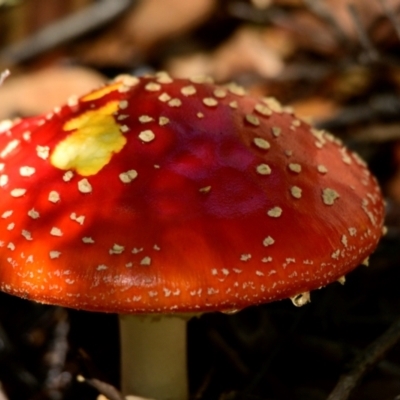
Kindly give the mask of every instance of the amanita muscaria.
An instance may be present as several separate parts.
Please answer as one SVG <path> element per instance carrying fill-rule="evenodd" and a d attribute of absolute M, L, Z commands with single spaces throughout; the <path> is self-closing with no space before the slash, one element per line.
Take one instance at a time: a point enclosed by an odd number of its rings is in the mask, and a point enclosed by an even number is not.
<path fill-rule="evenodd" d="M 220 310 L 231 310 L 290 297 L 303 301 L 301 294 L 338 280 L 362 262 L 375 248 L 383 230 L 383 202 L 378 185 L 362 161 L 329 134 L 313 129 L 271 98 L 256 99 L 247 95 L 237 85 L 215 86 L 206 79 L 174 80 L 163 72 L 150 77 L 123 76 L 83 97 L 71 101 L 47 115 L 2 126 L 0 138 L 0 226 L 1 290 L 40 302 L 88 310 L 130 314 L 122 321 L 123 391 L 161 399 L 186 399 L 184 322 L 181 315 Z M 134 343 L 132 353 L 125 348 L 130 340 Z M 151 321 L 142 318 L 144 314 L 157 315 Z M 144 334 L 137 333 L 142 325 L 147 329 Z M 169 354 L 160 354 L 158 347 Z"/>

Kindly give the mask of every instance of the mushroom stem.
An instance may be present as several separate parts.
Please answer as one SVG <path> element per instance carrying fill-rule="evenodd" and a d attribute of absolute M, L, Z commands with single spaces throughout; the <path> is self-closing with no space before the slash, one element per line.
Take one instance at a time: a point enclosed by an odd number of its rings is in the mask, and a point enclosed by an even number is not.
<path fill-rule="evenodd" d="M 121 349 L 121 383 L 123 395 L 131 394 L 159 400 L 188 400 L 188 393 L 186 347 L 186 319 L 176 316 L 157 316 L 121 315 L 119 319 L 120 323 Z"/>

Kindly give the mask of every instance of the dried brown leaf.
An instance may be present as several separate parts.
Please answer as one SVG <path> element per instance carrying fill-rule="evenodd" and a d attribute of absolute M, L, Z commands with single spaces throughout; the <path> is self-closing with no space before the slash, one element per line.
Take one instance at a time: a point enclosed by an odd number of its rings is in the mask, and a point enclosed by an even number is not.
<path fill-rule="evenodd" d="M 172 38 L 191 30 L 208 17 L 216 5 L 213 0 L 193 0 L 189 1 L 173 0 L 147 0 L 142 2 L 109 28 L 96 40 L 86 44 L 78 50 L 79 57 L 86 62 L 96 65 L 130 65 L 133 59 L 148 52 L 161 42 Z"/>
<path fill-rule="evenodd" d="M 238 30 L 229 40 L 224 43 L 212 53 L 198 53 L 193 55 L 176 58 L 169 61 L 166 68 L 172 75 L 180 77 L 187 77 L 197 75 L 211 75 L 218 81 L 225 81 L 230 80 L 239 74 L 247 72 L 252 72 L 266 78 L 273 78 L 280 74 L 283 68 L 283 60 L 284 56 L 292 51 L 291 43 L 287 40 L 284 34 L 280 35 L 277 30 L 259 30 L 247 27 L 243 27 Z"/>
<path fill-rule="evenodd" d="M 16 115 L 26 116 L 40 114 L 49 111 L 58 105 L 66 101 L 69 96 L 83 94 L 89 91 L 103 83 L 105 79 L 99 74 L 91 70 L 80 67 L 65 67 L 53 66 L 33 72 L 20 75 L 14 77 L 11 75 L 0 88 L 0 119 L 6 118 Z"/>

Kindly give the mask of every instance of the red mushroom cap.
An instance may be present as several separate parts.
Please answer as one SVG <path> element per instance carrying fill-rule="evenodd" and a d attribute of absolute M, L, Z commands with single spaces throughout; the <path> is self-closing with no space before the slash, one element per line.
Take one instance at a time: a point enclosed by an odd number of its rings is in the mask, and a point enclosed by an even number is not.
<path fill-rule="evenodd" d="M 10 128 L 4 127 L 0 139 L 0 229 L 1 289 L 6 292 L 43 302 L 90 310 L 131 313 L 228 310 L 288 297 L 320 287 L 338 279 L 358 265 L 374 250 L 382 233 L 383 203 L 378 185 L 362 161 L 327 133 L 313 129 L 271 98 L 257 99 L 245 95 L 240 87 L 233 85 L 222 87 L 200 80 L 173 80 L 164 73 L 152 77 L 123 77 L 42 117 L 21 121 Z"/>

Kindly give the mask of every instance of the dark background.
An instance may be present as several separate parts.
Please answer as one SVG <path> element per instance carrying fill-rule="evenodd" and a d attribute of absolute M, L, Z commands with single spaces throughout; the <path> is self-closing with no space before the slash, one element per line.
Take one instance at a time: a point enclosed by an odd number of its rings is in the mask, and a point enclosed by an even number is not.
<path fill-rule="evenodd" d="M 383 238 L 368 267 L 361 266 L 348 276 L 345 286 L 335 283 L 311 294 L 311 303 L 299 309 L 288 300 L 247 309 L 234 315 L 210 314 L 191 319 L 188 329 L 189 371 L 191 390 L 194 399 L 257 400 L 325 400 L 341 376 L 349 371 L 353 361 L 400 316 L 400 168 L 400 1 L 392 0 L 325 1 L 275 0 L 267 1 L 159 0 L 130 1 L 122 12 L 97 23 L 90 12 L 80 23 L 73 19 L 67 29 L 59 29 L 65 19 L 94 7 L 110 7 L 110 1 L 21 0 L 0 2 L 0 70 L 9 68 L 12 74 L 0 89 L 0 118 L 40 114 L 63 102 L 71 94 L 83 93 L 118 73 L 141 73 L 165 70 L 174 76 L 209 74 L 222 83 L 234 80 L 256 95 L 272 95 L 293 106 L 300 116 L 312 119 L 317 126 L 330 130 L 365 159 L 380 182 L 386 201 L 388 234 Z M 116 316 L 45 306 L 0 294 L 0 379 L 4 400 L 95 400 L 104 382 L 119 387 L 118 324 Z M 364 377 L 349 398 L 364 400 L 400 400 L 400 347 L 396 344 Z M 50 26 L 55 41 L 50 45 L 38 34 Z M 89 381 L 77 382 L 77 375 L 83 375 Z"/>

